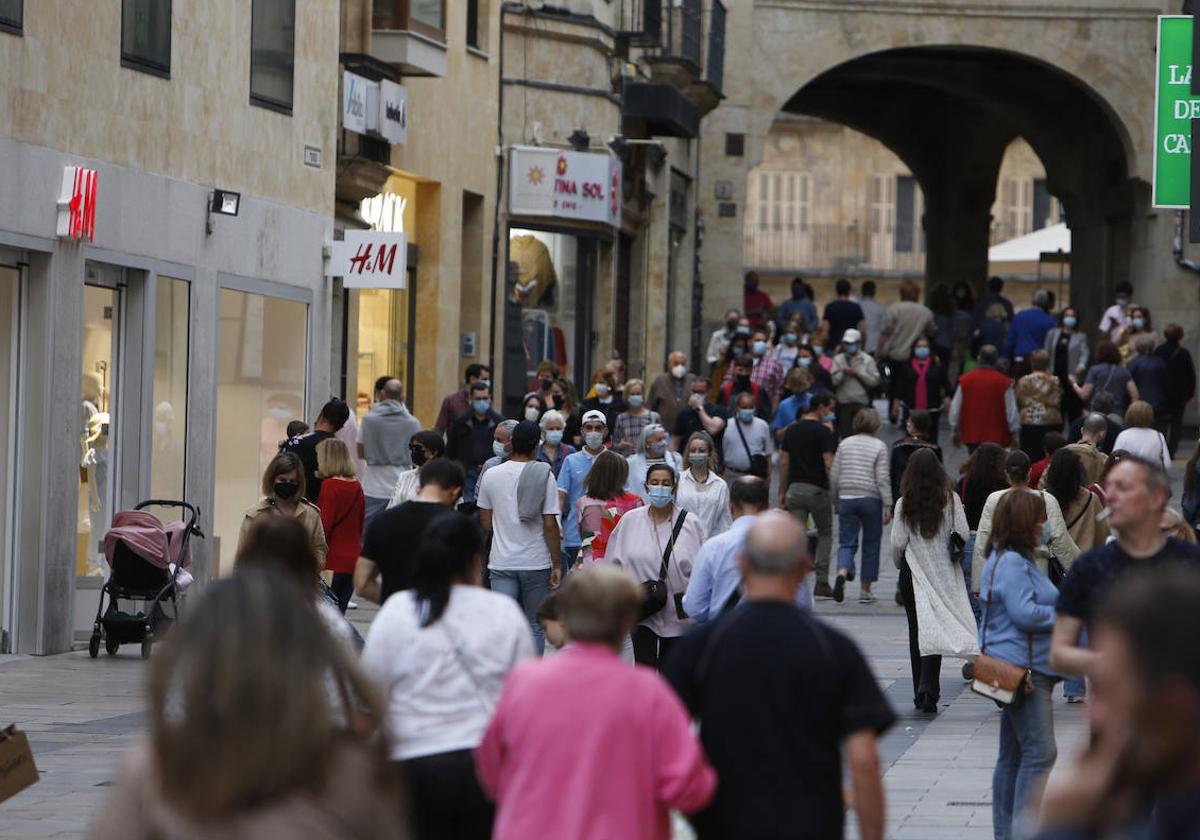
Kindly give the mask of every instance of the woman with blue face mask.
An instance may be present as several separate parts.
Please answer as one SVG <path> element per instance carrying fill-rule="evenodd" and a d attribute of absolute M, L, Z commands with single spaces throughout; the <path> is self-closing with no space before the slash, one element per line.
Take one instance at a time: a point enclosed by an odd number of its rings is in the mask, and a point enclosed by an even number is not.
<path fill-rule="evenodd" d="M 625 387 L 625 400 L 627 408 L 617 416 L 611 437 L 614 448 L 621 454 L 625 456 L 633 455 L 636 450 L 636 442 L 645 428 L 652 424 L 661 424 L 661 418 L 658 413 L 647 408 L 645 404 L 645 395 L 646 387 L 643 380 L 635 378 L 627 381 Z"/>
<path fill-rule="evenodd" d="M 550 464 L 552 470 L 557 479 L 565 458 L 576 451 L 574 447 L 564 441 L 564 436 L 566 421 L 562 413 L 554 409 L 550 409 L 542 415 L 539 424 L 542 431 L 542 444 L 537 451 L 537 460 Z"/>
<path fill-rule="evenodd" d="M 909 361 L 892 363 L 894 390 L 893 394 L 892 421 L 904 424 L 910 411 L 920 410 L 928 412 L 931 420 L 931 443 L 938 444 L 938 430 L 942 414 L 948 410 L 951 396 L 945 368 L 931 346 L 930 340 L 923 336 L 915 340 Z"/>
<path fill-rule="evenodd" d="M 628 491 L 637 494 L 644 502 L 649 503 L 649 497 L 645 489 L 645 478 L 651 466 L 658 464 L 665 464 L 670 467 L 678 474 L 683 471 L 684 465 L 680 454 L 669 450 L 670 439 L 664 427 L 656 422 L 645 426 L 638 438 L 635 454 L 629 457 L 629 475 L 626 487 Z"/>
<path fill-rule="evenodd" d="M 638 581 L 665 580 L 667 595 L 665 607 L 636 624 L 631 634 L 634 659 L 640 664 L 658 668 L 674 640 L 686 633 L 692 624 L 683 611 L 682 604 L 695 559 L 707 535 L 700 518 L 684 511 L 675 501 L 679 471 L 664 463 L 655 463 L 646 471 L 640 488 L 648 502 L 646 506 L 630 510 L 622 515 L 610 537 L 604 560 L 622 566 Z M 666 574 L 660 578 L 664 556 L 667 555 Z"/>
<path fill-rule="evenodd" d="M 765 480 L 769 478 L 770 459 L 774 449 L 773 438 L 768 423 L 756 414 L 754 395 L 748 392 L 742 392 L 735 397 L 734 416 L 728 421 L 722 440 L 726 482 L 745 475 L 756 474 Z"/>
<path fill-rule="evenodd" d="M 1086 371 L 1089 355 L 1087 335 L 1079 329 L 1078 312 L 1074 307 L 1067 306 L 1060 313 L 1057 326 L 1048 332 L 1043 347 L 1050 355 L 1049 372 L 1058 378 L 1062 391 L 1062 412 L 1067 425 L 1074 423 L 1083 412 L 1083 405 L 1070 382 L 1071 374 L 1081 381 Z"/>

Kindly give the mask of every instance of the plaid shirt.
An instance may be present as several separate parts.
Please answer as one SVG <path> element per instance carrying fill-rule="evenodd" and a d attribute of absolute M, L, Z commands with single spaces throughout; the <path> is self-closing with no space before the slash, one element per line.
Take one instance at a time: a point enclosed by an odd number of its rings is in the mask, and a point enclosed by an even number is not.
<path fill-rule="evenodd" d="M 781 364 L 773 355 L 768 354 L 760 358 L 756 359 L 750 377 L 752 382 L 758 385 L 773 399 L 778 395 L 784 382 L 785 373 Z M 733 377 L 732 366 L 724 378 L 724 383 L 730 383 Z"/>
<path fill-rule="evenodd" d="M 627 412 L 623 412 L 618 416 L 612 435 L 612 442 L 615 447 L 625 441 L 631 442 L 635 448 L 642 433 L 647 426 L 653 424 L 661 424 L 661 419 L 659 413 L 652 411 L 648 411 L 638 417 Z"/>

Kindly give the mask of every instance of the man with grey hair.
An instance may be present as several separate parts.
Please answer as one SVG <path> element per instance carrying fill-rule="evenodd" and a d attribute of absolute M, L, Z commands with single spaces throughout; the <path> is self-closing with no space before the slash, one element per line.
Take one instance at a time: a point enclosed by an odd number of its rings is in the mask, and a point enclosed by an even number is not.
<path fill-rule="evenodd" d="M 1109 422 L 1104 415 L 1096 412 L 1091 412 L 1084 415 L 1079 442 L 1069 444 L 1066 448 L 1077 456 L 1083 468 L 1086 481 L 1085 486 L 1090 486 L 1098 481 L 1102 473 L 1107 457 L 1101 448 L 1106 438 Z"/>
<path fill-rule="evenodd" d="M 950 405 L 949 416 L 953 445 L 958 446 L 964 443 L 971 454 L 981 443 L 990 442 L 1006 447 L 1020 435 L 1020 418 L 1011 378 L 996 369 L 998 362 L 998 351 L 993 345 L 983 345 L 978 351 L 976 368 L 959 377 L 958 386 Z"/>
<path fill-rule="evenodd" d="M 405 392 L 403 382 L 394 378 L 387 378 L 376 393 L 378 399 L 362 419 L 357 446 L 357 456 L 365 462 L 362 478 L 362 486 L 366 501 L 365 523 L 369 523 L 386 508 L 401 473 L 412 466 L 409 446 L 412 436 L 420 430 L 420 424 L 403 403 Z"/>
<path fill-rule="evenodd" d="M 507 419 L 498 424 L 493 434 L 493 455 L 484 462 L 480 470 L 479 478 L 481 482 L 483 477 L 489 468 L 496 466 L 506 461 L 511 453 L 511 434 L 518 424 L 516 419 Z"/>
<path fill-rule="evenodd" d="M 884 799 L 876 738 L 897 719 L 855 642 L 797 607 L 794 598 L 810 566 L 804 528 L 790 515 L 773 510 L 759 515 L 749 530 L 739 562 L 743 577 L 744 598 L 735 609 L 677 641 L 666 660 L 664 674 L 701 725 L 701 742 L 721 781 L 711 806 L 692 819 L 699 837 L 843 837 L 845 804 L 841 792 L 843 748 L 848 761 L 860 836 L 865 840 L 881 840 L 884 828 Z"/>

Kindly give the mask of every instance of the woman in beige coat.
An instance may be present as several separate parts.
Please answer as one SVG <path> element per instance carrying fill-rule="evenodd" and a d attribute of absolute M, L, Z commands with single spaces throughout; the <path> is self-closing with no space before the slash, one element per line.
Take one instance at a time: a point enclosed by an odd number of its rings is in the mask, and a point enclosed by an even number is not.
<path fill-rule="evenodd" d="M 167 641 L 168 649 L 153 659 L 149 685 L 150 729 L 148 741 L 129 754 L 89 835 L 90 840 L 216 840 L 220 838 L 255 838 L 259 840 L 404 840 L 408 837 L 401 790 L 390 772 L 382 732 L 382 705 L 350 654 L 315 618 L 311 601 L 292 580 L 274 570 L 249 567 L 211 585 Z"/>
<path fill-rule="evenodd" d="M 305 499 L 305 485 L 304 470 L 300 459 L 293 453 L 281 452 L 269 463 L 263 475 L 262 486 L 263 498 L 246 512 L 239 533 L 238 546 L 239 550 L 256 524 L 264 518 L 277 515 L 284 515 L 296 518 L 309 534 L 310 544 L 318 562 L 318 568 L 324 569 L 328 548 L 319 509 Z"/>
<path fill-rule="evenodd" d="M 1043 489 L 1058 502 L 1069 534 L 1081 553 L 1105 544 L 1111 534 L 1106 519 L 1100 517 L 1104 507 L 1097 496 L 1086 489 L 1086 480 L 1081 460 L 1068 446 L 1055 452 L 1041 482 Z"/>

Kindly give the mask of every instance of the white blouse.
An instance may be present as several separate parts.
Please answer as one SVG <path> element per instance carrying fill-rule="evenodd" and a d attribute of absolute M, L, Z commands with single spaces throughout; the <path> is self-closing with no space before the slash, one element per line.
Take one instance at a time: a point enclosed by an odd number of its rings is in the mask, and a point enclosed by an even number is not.
<path fill-rule="evenodd" d="M 726 531 L 732 523 L 728 485 L 725 481 L 710 470 L 705 483 L 698 482 L 690 468 L 684 471 L 680 479 L 676 500 L 679 506 L 698 518 L 704 525 L 710 538 Z"/>

